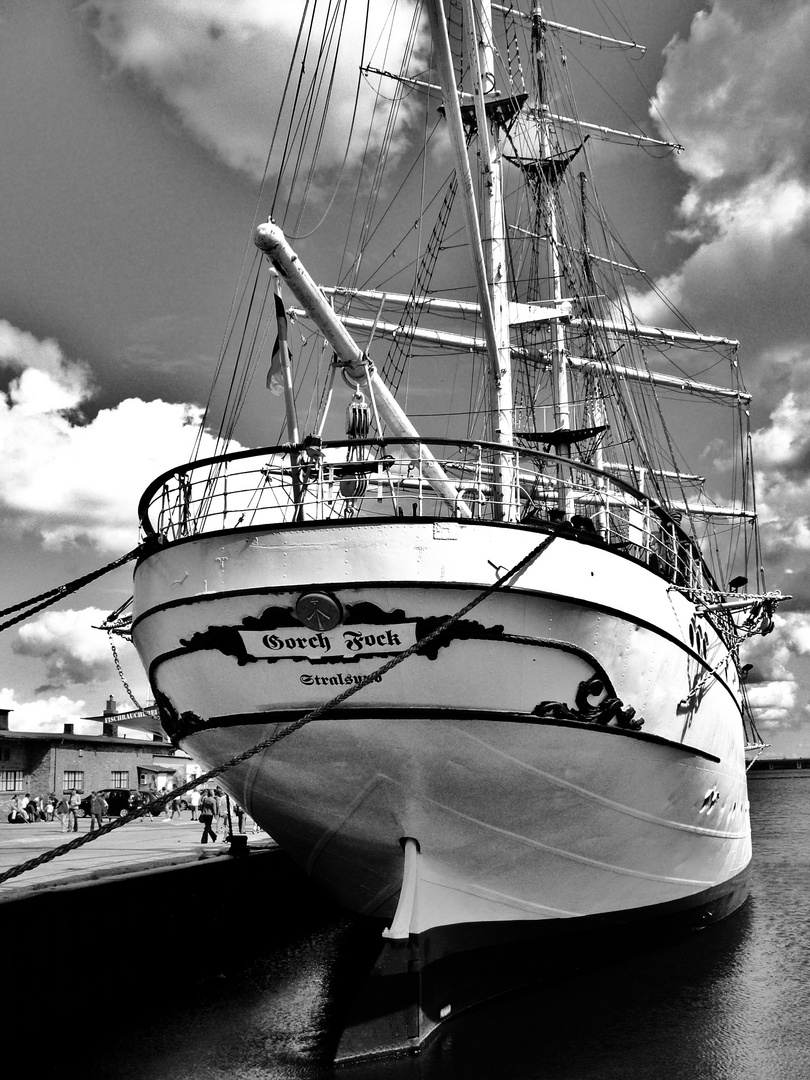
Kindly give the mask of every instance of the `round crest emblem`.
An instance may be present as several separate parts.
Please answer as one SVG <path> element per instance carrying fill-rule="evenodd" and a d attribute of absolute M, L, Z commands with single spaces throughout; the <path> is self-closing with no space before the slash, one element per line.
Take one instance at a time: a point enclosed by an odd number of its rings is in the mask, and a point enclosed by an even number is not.
<path fill-rule="evenodd" d="M 294 610 L 296 618 L 304 625 L 313 630 L 322 631 L 330 630 L 339 625 L 343 618 L 343 608 L 337 599 L 327 593 L 317 592 L 310 592 L 300 596 L 296 602 Z"/>

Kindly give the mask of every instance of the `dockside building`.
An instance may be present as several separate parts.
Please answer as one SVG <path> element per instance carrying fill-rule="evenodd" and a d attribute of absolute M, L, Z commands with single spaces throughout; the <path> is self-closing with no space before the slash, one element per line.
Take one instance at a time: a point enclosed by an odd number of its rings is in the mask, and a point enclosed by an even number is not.
<path fill-rule="evenodd" d="M 156 792 L 170 786 L 178 786 L 193 777 L 195 766 L 191 759 L 159 735 L 137 738 L 119 736 L 119 723 L 127 720 L 130 714 L 117 714 L 114 700 L 110 699 L 102 716 L 85 718 L 100 722 L 100 734 L 77 734 L 72 724 L 65 724 L 62 732 L 28 732 L 9 729 L 9 710 L 0 708 L 0 800 L 7 802 L 14 795 L 30 794 L 45 799 L 52 794 L 59 795 L 76 790 L 85 795 L 94 790 L 114 788 Z"/>

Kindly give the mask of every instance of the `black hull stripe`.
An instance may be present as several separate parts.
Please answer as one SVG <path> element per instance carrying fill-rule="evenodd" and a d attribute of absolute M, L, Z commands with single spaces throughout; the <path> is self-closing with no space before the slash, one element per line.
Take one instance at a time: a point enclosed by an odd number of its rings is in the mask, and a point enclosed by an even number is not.
<path fill-rule="evenodd" d="M 742 716 L 742 706 L 727 681 L 715 671 L 701 655 L 683 641 L 653 623 L 622 610 L 565 594 L 510 586 L 500 591 L 505 595 L 514 594 L 551 600 L 571 606 L 599 612 L 644 629 L 673 644 L 697 662 L 725 688 Z M 133 630 L 144 620 L 174 607 L 187 606 L 246 596 L 272 596 L 299 591 L 310 586 L 303 584 L 280 587 L 267 587 L 225 591 L 169 601 L 155 606 L 142 613 L 132 623 Z M 390 580 L 383 582 L 373 582 L 350 584 L 339 582 L 318 583 L 318 588 L 327 591 L 341 592 L 371 590 L 384 586 L 385 588 L 420 589 L 443 591 L 473 591 L 487 587 L 483 584 L 469 584 L 428 581 L 416 583 L 412 580 Z M 155 659 L 150 667 L 150 673 L 163 660 L 180 654 L 183 650 L 177 650 Z"/>
<path fill-rule="evenodd" d="M 539 717 L 521 713 L 482 712 L 461 709 L 413 708 L 347 708 L 324 714 L 314 720 L 313 724 L 343 720 L 401 720 L 471 722 L 514 723 L 537 726 L 570 728 L 603 735 L 627 738 L 663 746 L 719 764 L 720 758 L 702 749 L 653 734 L 631 730 L 563 719 Z M 204 730 L 273 724 L 290 724 L 307 714 L 305 710 L 288 710 L 271 712 L 234 714 L 212 717 L 199 726 L 179 727 L 175 738 L 182 741 Z"/>

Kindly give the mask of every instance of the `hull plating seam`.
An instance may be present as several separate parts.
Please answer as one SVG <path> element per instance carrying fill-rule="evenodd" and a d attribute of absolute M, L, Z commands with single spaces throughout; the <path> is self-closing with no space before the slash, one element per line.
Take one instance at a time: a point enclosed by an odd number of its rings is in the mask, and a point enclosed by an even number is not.
<path fill-rule="evenodd" d="M 606 927 L 629 926 L 675 919 L 707 904 L 727 899 L 732 911 L 744 900 L 749 890 L 751 861 L 727 879 L 686 896 L 654 904 L 560 919 L 525 920 L 481 923 L 473 922 L 435 927 L 411 938 L 431 939 L 437 957 L 458 951 L 477 950 L 488 945 L 499 946 L 511 941 L 550 940 L 569 933 L 578 935 L 589 927 Z M 731 912 L 721 910 L 710 913 L 713 921 Z"/>
<path fill-rule="evenodd" d="M 253 542 L 257 537 L 257 533 L 268 535 L 290 532 L 294 533 L 338 530 L 347 526 L 347 519 L 323 521 L 287 522 L 277 525 L 263 525 L 258 529 L 249 527 L 213 529 L 172 540 L 155 535 L 156 542 L 154 548 L 138 558 L 136 570 L 154 556 L 172 548 L 177 548 L 201 540 L 250 537 Z M 593 547 L 610 553 L 654 573 L 647 564 L 641 562 L 617 546 L 611 546 L 597 536 L 575 530 L 568 526 L 556 526 L 552 523 L 534 524 L 523 522 L 520 526 L 520 532 L 538 535 L 554 535 L 584 546 Z M 447 518 L 427 516 L 408 519 L 393 515 L 389 517 L 376 516 L 372 519 L 358 518 L 351 522 L 352 528 L 373 529 L 382 526 L 422 526 L 426 524 L 447 525 Z M 491 529 L 515 529 L 514 524 L 495 521 L 464 522 L 469 527 Z M 655 573 L 656 577 L 667 580 L 664 575 Z M 144 521 L 143 514 L 139 513 L 140 520 Z M 241 456 L 235 453 L 231 459 Z M 248 457 L 256 452 L 250 451 Z"/>

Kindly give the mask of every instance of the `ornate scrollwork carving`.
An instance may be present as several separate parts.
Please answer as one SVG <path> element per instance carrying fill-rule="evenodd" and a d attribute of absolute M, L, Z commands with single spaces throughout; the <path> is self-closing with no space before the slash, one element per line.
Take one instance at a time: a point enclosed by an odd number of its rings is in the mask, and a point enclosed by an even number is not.
<path fill-rule="evenodd" d="M 593 705 L 590 699 L 604 694 L 606 689 L 603 680 L 595 676 L 581 682 L 577 689 L 573 708 L 562 702 L 556 701 L 542 701 L 531 711 L 534 716 L 552 719 L 561 719 L 607 726 L 613 721 L 620 728 L 631 730 L 640 730 L 644 723 L 644 718 L 636 718 L 636 710 L 631 706 L 625 706 L 620 698 L 613 696 L 604 696 Z"/>

